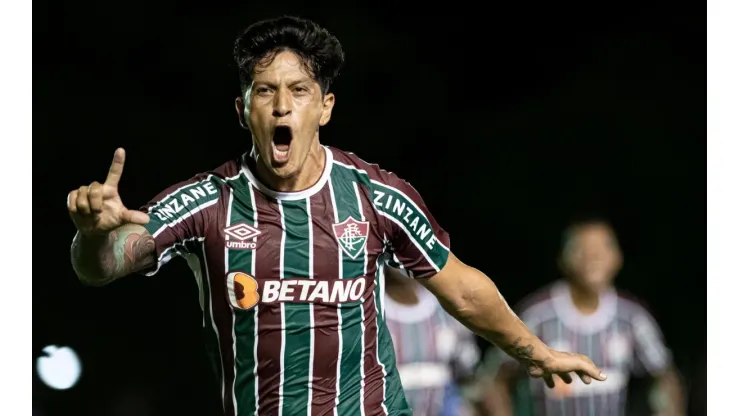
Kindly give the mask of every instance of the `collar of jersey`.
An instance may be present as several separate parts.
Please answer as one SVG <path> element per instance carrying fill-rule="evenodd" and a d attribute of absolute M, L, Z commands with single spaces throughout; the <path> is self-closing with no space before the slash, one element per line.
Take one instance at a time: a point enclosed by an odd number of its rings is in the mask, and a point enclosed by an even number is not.
<path fill-rule="evenodd" d="M 323 172 L 319 180 L 312 186 L 304 190 L 296 192 L 281 192 L 273 190 L 269 188 L 258 180 L 244 160 L 242 163 L 242 169 L 250 182 L 262 193 L 270 197 L 281 200 L 298 200 L 307 198 L 314 195 L 322 189 L 328 180 L 330 176 L 333 163 L 333 154 L 329 148 L 322 146 L 325 152 L 325 164 Z M 243 158 L 249 157 L 246 153 Z"/>
<path fill-rule="evenodd" d="M 589 315 L 584 315 L 579 312 L 572 301 L 568 285 L 565 281 L 559 281 L 551 287 L 551 297 L 554 310 L 557 315 L 563 324 L 570 329 L 578 333 L 589 334 L 598 332 L 606 328 L 612 321 L 616 315 L 617 309 L 617 297 L 616 292 L 612 289 L 601 295 L 598 308 L 595 312 Z"/>

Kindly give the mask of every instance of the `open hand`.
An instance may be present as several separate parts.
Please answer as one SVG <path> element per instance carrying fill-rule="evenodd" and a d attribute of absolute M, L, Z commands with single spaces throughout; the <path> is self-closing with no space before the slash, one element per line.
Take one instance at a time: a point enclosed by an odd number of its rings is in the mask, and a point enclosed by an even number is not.
<path fill-rule="evenodd" d="M 592 380 L 602 381 L 606 380 L 606 375 L 598 369 L 592 361 L 584 355 L 558 351 L 550 350 L 549 357 L 541 361 L 532 360 L 526 364 L 529 375 L 536 378 L 542 378 L 550 389 L 555 387 L 554 375 L 560 378 L 569 385 L 573 379 L 571 373 L 575 373 L 585 384 L 590 384 Z"/>
<path fill-rule="evenodd" d="M 149 222 L 149 217 L 146 213 L 126 208 L 122 202 L 118 190 L 118 186 L 123 170 L 125 159 L 125 150 L 119 147 L 115 152 L 106 180 L 103 184 L 96 181 L 87 186 L 83 186 L 69 193 L 67 203 L 69 212 L 72 220 L 80 233 L 87 235 L 102 234 L 112 230 L 124 224 L 131 223 L 143 225 Z"/>

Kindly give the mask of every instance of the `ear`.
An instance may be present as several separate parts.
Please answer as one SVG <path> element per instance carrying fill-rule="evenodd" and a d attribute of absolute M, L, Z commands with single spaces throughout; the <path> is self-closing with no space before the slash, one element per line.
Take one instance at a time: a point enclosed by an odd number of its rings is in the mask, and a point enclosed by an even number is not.
<path fill-rule="evenodd" d="M 320 126 L 324 126 L 330 121 L 332 110 L 334 106 L 335 102 L 335 97 L 333 93 L 327 93 L 323 98 L 323 106 L 321 116 L 319 123 Z"/>
<path fill-rule="evenodd" d="M 238 115 L 239 122 L 242 128 L 247 129 L 248 129 L 248 127 L 246 123 L 245 110 L 245 102 L 243 98 L 238 96 L 235 100 L 235 108 Z"/>

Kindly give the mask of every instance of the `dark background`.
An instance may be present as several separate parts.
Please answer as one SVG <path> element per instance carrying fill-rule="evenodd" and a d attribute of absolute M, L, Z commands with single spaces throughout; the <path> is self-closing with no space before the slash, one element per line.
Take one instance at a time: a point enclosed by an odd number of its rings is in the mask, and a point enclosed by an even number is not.
<path fill-rule="evenodd" d="M 95 180 L 103 181 L 116 146 L 125 146 L 128 156 L 121 189 L 124 202 L 136 208 L 167 186 L 215 166 L 251 147 L 249 135 L 239 127 L 232 102 L 239 92 L 237 73 L 231 57 L 233 39 L 239 30 L 258 19 L 288 13 L 315 19 L 338 36 L 346 53 L 346 65 L 333 87 L 338 100 L 331 123 L 321 131 L 321 142 L 349 150 L 402 176 L 418 189 L 439 222 L 451 233 L 453 252 L 492 277 L 512 304 L 557 276 L 555 258 L 564 221 L 582 211 L 605 213 L 615 222 L 627 260 L 617 285 L 646 301 L 659 322 L 698 408 L 705 390 L 706 320 L 705 148 L 706 144 L 706 5 L 607 3 L 600 6 L 465 6 L 462 2 L 402 11 L 399 6 L 343 7 L 311 5 L 190 2 L 163 1 L 141 2 L 35 2 L 34 7 L 34 190 L 45 189 L 33 197 L 34 244 L 33 327 L 34 360 L 47 344 L 72 345 L 83 359 L 83 377 L 71 391 L 53 392 L 34 379 L 34 403 L 47 415 L 204 414 L 217 398 L 207 394 L 199 328 L 201 319 L 195 282 L 183 261 L 175 261 L 155 278 L 129 277 L 104 288 L 85 288 L 78 283 L 69 263 L 69 246 L 75 230 L 63 205 L 68 191 Z M 134 397 L 152 413 L 134 408 Z"/>

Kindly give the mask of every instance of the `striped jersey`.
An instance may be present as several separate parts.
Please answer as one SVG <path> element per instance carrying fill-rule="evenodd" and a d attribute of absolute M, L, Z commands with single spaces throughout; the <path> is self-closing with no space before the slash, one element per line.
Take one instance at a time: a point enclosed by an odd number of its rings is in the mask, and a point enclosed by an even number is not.
<path fill-rule="evenodd" d="M 622 296 L 614 289 L 602 294 L 597 310 L 589 315 L 582 315 L 572 302 L 568 284 L 564 281 L 559 281 L 542 290 L 530 298 L 520 312 L 521 319 L 540 339 L 553 349 L 588 355 L 599 368 L 604 370 L 608 377 L 606 381 L 583 384 L 576 376 L 569 386 L 556 377 L 556 387 L 549 390 L 541 379 L 521 378 L 516 394 L 516 415 L 559 416 L 601 416 L 624 415 L 628 380 L 631 375 L 657 374 L 666 368 L 671 360 L 671 353 L 665 345 L 660 329 L 650 314 L 638 303 Z M 504 365 L 511 364 L 512 359 L 507 356 Z"/>
<path fill-rule="evenodd" d="M 479 350 L 473 333 L 449 315 L 441 306 L 434 295 L 420 285 L 415 285 L 418 302 L 412 305 L 399 303 L 386 294 L 385 317 L 393 342 L 398 370 L 407 400 L 415 416 L 464 416 L 470 414 L 471 410 L 462 398 L 456 382 L 459 378 L 472 375 L 479 360 Z M 403 268 L 389 259 L 387 264 L 391 267 Z"/>
<path fill-rule="evenodd" d="M 390 335 L 384 317 L 382 255 L 392 252 L 415 277 L 431 276 L 445 265 L 449 251 L 449 237 L 428 211 L 417 191 L 397 176 L 336 148 L 324 147 L 326 164 L 318 183 L 300 192 L 275 192 L 264 185 L 255 177 L 253 159 L 247 154 L 167 189 L 141 208 L 151 216 L 146 227 L 156 241 L 157 266 L 144 274 L 151 275 L 176 255 L 186 259 L 198 282 L 204 328 L 214 368 L 220 382 L 226 415 L 410 415 L 410 411 L 401 386 Z"/>

